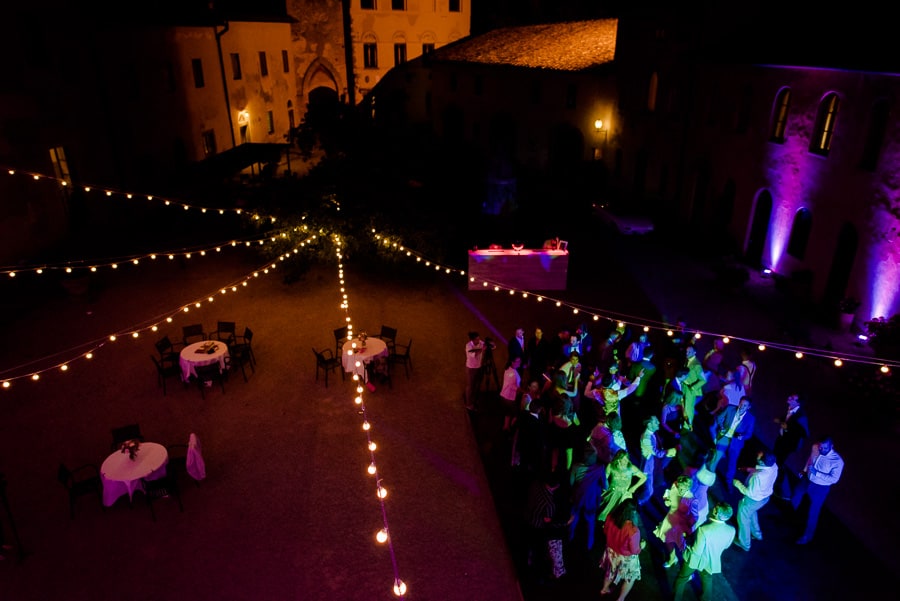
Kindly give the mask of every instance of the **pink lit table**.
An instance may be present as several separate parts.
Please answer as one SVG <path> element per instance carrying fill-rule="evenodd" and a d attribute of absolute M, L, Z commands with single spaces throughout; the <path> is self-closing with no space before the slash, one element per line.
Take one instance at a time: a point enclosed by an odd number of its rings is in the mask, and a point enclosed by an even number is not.
<path fill-rule="evenodd" d="M 134 460 L 129 459 L 129 454 L 117 450 L 108 456 L 101 466 L 101 479 L 103 490 L 103 505 L 112 506 L 118 498 L 126 494 L 132 499 L 134 490 L 143 490 L 142 478 L 153 480 L 164 476 L 168 457 L 166 448 L 161 444 L 149 442 L 142 442 L 137 452 Z"/>
<path fill-rule="evenodd" d="M 469 290 L 492 290 L 492 283 L 520 290 L 563 290 L 567 288 L 568 250 L 504 249 L 469 250 L 468 259 Z M 488 286 L 483 285 L 485 281 L 489 282 Z"/>

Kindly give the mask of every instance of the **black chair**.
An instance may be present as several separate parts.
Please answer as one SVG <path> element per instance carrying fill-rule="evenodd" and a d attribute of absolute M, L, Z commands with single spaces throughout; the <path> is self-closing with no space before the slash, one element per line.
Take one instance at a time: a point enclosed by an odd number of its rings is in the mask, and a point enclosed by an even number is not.
<path fill-rule="evenodd" d="M 341 348 L 344 342 L 349 341 L 349 328 L 346 326 L 334 329 L 335 343 L 336 345 L 334 355 L 340 358 L 341 354 Z"/>
<path fill-rule="evenodd" d="M 101 510 L 105 510 L 102 501 L 102 486 L 99 471 L 94 464 L 86 464 L 71 470 L 64 464 L 60 462 L 57 479 L 66 489 L 69 497 L 70 513 L 70 520 L 75 518 L 75 503 L 79 497 L 91 494 L 96 494 L 100 502 Z"/>
<path fill-rule="evenodd" d="M 150 510 L 153 521 L 156 521 L 154 503 L 162 499 L 169 498 L 174 498 L 177 502 L 180 511 L 184 512 L 177 480 L 176 473 L 171 469 L 170 464 L 167 464 L 164 476 L 153 480 L 142 479 L 145 497 Z"/>
<path fill-rule="evenodd" d="M 170 364 L 178 365 L 179 361 L 180 349 L 175 344 L 171 342 L 168 336 L 166 335 L 155 343 L 155 346 L 159 354 L 160 361 L 163 365 Z"/>
<path fill-rule="evenodd" d="M 255 354 L 252 348 L 252 340 L 254 335 L 252 331 L 249 327 L 246 327 L 242 336 L 235 336 L 234 341 L 230 346 L 229 350 L 232 354 L 237 353 L 241 353 L 249 359 L 251 367 L 255 367 L 256 361 Z"/>
<path fill-rule="evenodd" d="M 397 329 L 382 324 L 380 333 L 376 337 L 386 342 L 389 352 L 393 352 L 396 343 Z"/>
<path fill-rule="evenodd" d="M 214 339 L 226 343 L 229 347 L 234 343 L 236 335 L 236 326 L 235 322 L 225 321 L 218 321 L 216 330 L 209 334 L 209 338 L 210 340 Z"/>
<path fill-rule="evenodd" d="M 225 391 L 224 382 L 227 375 L 227 371 L 222 371 L 218 362 L 209 365 L 195 366 L 196 380 L 201 393 L 201 398 L 205 399 L 205 394 L 206 382 L 218 382 L 224 395 Z"/>
<path fill-rule="evenodd" d="M 247 382 L 248 378 L 246 374 L 246 364 L 250 367 L 252 373 L 255 373 L 255 368 L 251 359 L 249 346 L 243 345 L 232 345 L 230 348 L 230 356 L 226 358 L 226 363 L 231 370 L 234 366 L 240 367 L 244 381 Z"/>
<path fill-rule="evenodd" d="M 166 446 L 168 457 L 167 465 L 174 477 L 179 477 L 187 473 L 186 468 L 188 444 L 170 444 Z"/>
<path fill-rule="evenodd" d="M 177 363 L 172 364 L 163 362 L 152 355 L 150 356 L 156 368 L 157 373 L 158 385 L 162 387 L 165 396 L 167 392 L 166 380 L 171 377 L 176 377 L 180 379 L 181 375 L 181 369 L 179 364 Z"/>
<path fill-rule="evenodd" d="M 185 347 L 195 342 L 204 341 L 209 338 L 203 328 L 202 324 L 192 324 L 190 325 L 183 326 L 183 343 Z"/>
<path fill-rule="evenodd" d="M 312 350 L 316 357 L 317 364 L 316 371 L 316 382 L 318 379 L 320 370 L 324 371 L 326 389 L 328 386 L 328 373 L 339 369 L 342 377 L 342 382 L 344 379 L 344 373 L 340 359 L 334 356 L 330 349 L 325 349 L 318 352 L 314 347 Z"/>
<path fill-rule="evenodd" d="M 121 444 L 127 441 L 136 439 L 143 442 L 144 438 L 141 432 L 139 424 L 134 423 L 111 429 L 112 439 L 111 450 L 115 451 L 120 448 Z"/>
<path fill-rule="evenodd" d="M 395 345 L 395 350 L 389 354 L 388 361 L 391 365 L 398 364 L 403 364 L 407 378 L 409 378 L 409 373 L 412 368 L 411 356 L 410 356 L 412 340 L 410 338 L 407 345 Z"/>

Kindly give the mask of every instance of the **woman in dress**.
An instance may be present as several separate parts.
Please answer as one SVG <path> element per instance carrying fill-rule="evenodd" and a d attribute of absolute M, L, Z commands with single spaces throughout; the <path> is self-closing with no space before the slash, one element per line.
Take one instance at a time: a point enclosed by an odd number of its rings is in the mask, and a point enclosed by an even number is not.
<path fill-rule="evenodd" d="M 503 406 L 504 419 L 503 432 L 510 432 L 517 416 L 519 411 L 518 401 L 521 388 L 521 376 L 519 372 L 521 364 L 521 357 L 517 356 L 512 358 L 507 365 L 503 375 L 503 383 L 500 392 L 500 399 Z"/>
<path fill-rule="evenodd" d="M 660 419 L 661 430 L 659 430 L 662 440 L 662 446 L 669 448 L 676 447 L 680 441 L 681 431 L 684 421 L 684 406 L 683 395 L 680 391 L 672 390 L 665 399 L 664 404 L 661 410 Z"/>
<path fill-rule="evenodd" d="M 549 418 L 548 443 L 550 450 L 550 469 L 555 472 L 560 467 L 567 476 L 570 472 L 573 461 L 573 450 L 581 441 L 579 420 L 571 399 L 567 395 L 556 393 L 550 395 L 551 409 Z M 563 465 L 559 466 L 561 456 Z"/>
<path fill-rule="evenodd" d="M 664 494 L 664 503 L 670 510 L 654 531 L 654 534 L 664 542 L 666 548 L 669 552 L 668 558 L 663 567 L 668 568 L 674 566 L 678 561 L 678 555 L 683 553 L 685 546 L 685 537 L 692 532 L 697 516 L 698 508 L 692 492 L 693 484 L 693 477 L 681 474 Z"/>
<path fill-rule="evenodd" d="M 607 466 L 606 471 L 608 486 L 603 495 L 603 505 L 597 520 L 605 520 L 612 511 L 625 500 L 632 498 L 634 492 L 642 486 L 647 479 L 646 475 L 631 462 L 626 451 L 620 450 L 615 453 L 611 463 Z"/>
<path fill-rule="evenodd" d="M 641 575 L 639 555 L 646 543 L 640 536 L 640 522 L 635 502 L 631 499 L 626 499 L 606 518 L 603 529 L 608 543 L 599 567 L 604 570 L 604 582 L 601 595 L 610 594 L 610 586 L 622 582 L 622 586 L 617 601 L 624 601 L 635 581 L 640 579 Z"/>

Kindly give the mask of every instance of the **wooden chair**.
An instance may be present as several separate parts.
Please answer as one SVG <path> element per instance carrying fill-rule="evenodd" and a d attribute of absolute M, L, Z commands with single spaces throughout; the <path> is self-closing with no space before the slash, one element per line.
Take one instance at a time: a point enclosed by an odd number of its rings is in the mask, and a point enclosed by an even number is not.
<path fill-rule="evenodd" d="M 397 329 L 382 324 L 380 333 L 376 337 L 386 342 L 389 352 L 393 352 L 396 343 Z"/>
<path fill-rule="evenodd" d="M 78 498 L 82 496 L 96 494 L 100 503 L 101 510 L 105 510 L 102 501 L 102 486 L 99 471 L 94 464 L 86 464 L 71 470 L 64 464 L 59 463 L 57 479 L 65 488 L 69 497 L 70 519 L 75 519 L 75 505 Z"/>
<path fill-rule="evenodd" d="M 339 369 L 343 380 L 345 376 L 341 362 L 339 358 L 334 356 L 330 349 L 325 349 L 321 351 L 311 348 L 316 358 L 316 381 L 318 381 L 320 369 L 324 373 L 326 389 L 328 386 L 328 373 Z"/>
<path fill-rule="evenodd" d="M 164 366 L 168 363 L 178 365 L 179 361 L 180 349 L 173 343 L 171 341 L 167 335 L 164 336 L 155 343 L 155 346 L 159 354 L 160 361 Z"/>
<path fill-rule="evenodd" d="M 412 368 L 412 363 L 410 354 L 411 350 L 412 339 L 409 339 L 408 345 L 395 345 L 395 350 L 388 355 L 388 360 L 391 365 L 398 364 L 403 364 L 407 378 L 409 378 L 409 373 Z"/>

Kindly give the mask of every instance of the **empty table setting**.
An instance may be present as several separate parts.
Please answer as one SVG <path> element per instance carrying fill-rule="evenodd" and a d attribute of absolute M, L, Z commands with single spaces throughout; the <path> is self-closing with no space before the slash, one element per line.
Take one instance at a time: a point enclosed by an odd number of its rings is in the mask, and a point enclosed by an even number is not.
<path fill-rule="evenodd" d="M 126 494 L 132 499 L 135 490 L 143 490 L 142 479 L 152 480 L 165 476 L 165 467 L 168 461 L 168 453 L 165 446 L 157 443 L 147 442 L 139 442 L 133 454 L 128 450 L 117 449 L 104 460 L 100 471 L 103 490 L 103 504 L 108 507 L 113 505 L 118 498 Z"/>
<path fill-rule="evenodd" d="M 182 349 L 179 356 L 179 361 L 182 372 L 182 378 L 184 382 L 188 382 L 192 377 L 197 377 L 195 366 L 203 366 L 218 363 L 221 371 L 225 371 L 226 367 L 226 359 L 229 355 L 228 345 L 224 342 L 212 340 L 205 340 L 190 344 Z"/>
<path fill-rule="evenodd" d="M 388 350 L 386 342 L 377 338 L 369 337 L 365 339 L 356 338 L 348 340 L 343 344 L 341 353 L 343 369 L 347 372 L 355 373 L 367 380 L 366 367 L 375 359 L 388 356 Z M 357 367 L 357 362 L 361 364 Z"/>

